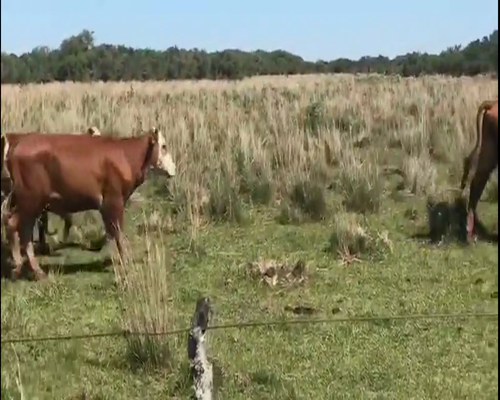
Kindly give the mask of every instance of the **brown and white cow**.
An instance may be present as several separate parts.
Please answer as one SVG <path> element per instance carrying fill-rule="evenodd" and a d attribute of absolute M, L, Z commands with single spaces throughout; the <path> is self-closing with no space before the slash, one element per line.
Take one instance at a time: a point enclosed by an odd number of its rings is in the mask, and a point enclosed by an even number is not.
<path fill-rule="evenodd" d="M 2 162 L 1 183 L 2 207 L 4 206 L 4 200 L 7 199 L 11 189 L 11 181 L 10 174 L 6 167 L 5 158 L 9 148 L 16 146 L 19 141 L 22 140 L 25 135 L 24 133 L 7 133 L 1 137 Z M 47 211 L 43 211 L 38 221 L 38 230 L 40 245 L 43 252 L 47 252 L 46 234 L 48 234 L 48 216 Z M 64 222 L 63 242 L 67 241 L 72 224 L 72 217 L 68 214 L 60 215 Z M 92 136 L 101 136 L 99 129 L 94 126 L 87 129 L 86 134 Z M 33 135 L 39 132 L 31 132 Z M 2 222 L 3 220 L 3 214 L 2 216 Z"/>
<path fill-rule="evenodd" d="M 476 142 L 474 147 L 470 154 L 464 160 L 464 164 L 463 173 L 461 181 L 461 191 L 463 192 L 469 181 L 469 175 L 472 169 L 472 179 L 470 183 L 470 189 L 467 210 L 468 215 L 467 228 L 468 237 L 470 240 L 475 233 L 475 227 L 477 220 L 477 205 L 491 174 L 498 165 L 498 99 L 484 101 L 479 105 L 476 117 Z"/>
<path fill-rule="evenodd" d="M 15 267 L 11 276 L 15 279 L 20 275 L 22 263 L 21 248 L 25 251 L 31 267 L 38 279 L 45 277 L 34 254 L 31 233 L 36 220 L 45 209 L 58 215 L 91 210 L 99 210 L 103 220 L 107 236 L 115 239 L 119 254 L 123 256 L 122 236 L 124 209 L 127 201 L 137 187 L 142 184 L 151 168 L 161 171 L 169 177 L 175 176 L 176 168 L 171 155 L 167 149 L 163 135 L 155 128 L 148 133 L 138 137 L 120 139 L 109 137 L 92 137 L 85 135 L 60 134 L 46 135 L 29 134 L 8 151 L 6 160 L 12 181 L 12 197 L 13 205 L 9 211 L 8 224 L 8 231 Z"/>

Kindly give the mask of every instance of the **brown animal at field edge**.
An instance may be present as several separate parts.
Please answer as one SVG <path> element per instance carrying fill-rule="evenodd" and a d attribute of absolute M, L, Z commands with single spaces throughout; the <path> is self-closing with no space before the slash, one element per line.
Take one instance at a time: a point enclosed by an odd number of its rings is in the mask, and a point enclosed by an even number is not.
<path fill-rule="evenodd" d="M 472 179 L 470 183 L 470 187 L 469 198 L 467 204 L 467 235 L 469 240 L 474 235 L 477 221 L 477 206 L 482 194 L 491 174 L 498 165 L 498 99 L 496 100 L 489 100 L 482 102 L 478 108 L 476 119 L 476 142 L 474 147 L 470 154 L 464 160 L 464 167 L 461 182 L 461 188 L 462 194 L 469 181 L 469 175 L 472 169 Z"/>
<path fill-rule="evenodd" d="M 34 254 L 30 232 L 33 228 L 36 218 L 45 210 L 61 215 L 89 210 L 99 210 L 106 230 L 107 237 L 115 240 L 119 254 L 123 257 L 122 234 L 124 221 L 123 215 L 126 202 L 135 189 L 144 182 L 150 168 L 161 171 L 169 177 L 175 176 L 176 169 L 170 153 L 167 149 L 163 135 L 154 128 L 150 133 L 137 137 L 123 139 L 62 134 L 54 135 L 38 135 L 30 134 L 10 151 L 7 161 L 13 184 L 12 194 L 15 204 L 8 221 L 8 230 L 15 267 L 12 274 L 13 280 L 19 276 L 22 264 L 21 249 L 25 251 L 31 267 L 38 279 L 45 277 Z"/>
<path fill-rule="evenodd" d="M 2 158 L 2 174 L 1 176 L 2 205 L 5 198 L 8 198 L 8 193 L 10 193 L 11 187 L 11 180 L 9 171 L 4 167 L 6 166 L 5 159 L 9 148 L 11 148 L 17 144 L 21 140 L 22 140 L 25 134 L 19 133 L 9 133 L 2 136 L 1 140 Z M 46 234 L 48 234 L 48 216 L 47 211 L 43 211 L 38 221 L 39 242 L 43 253 L 48 253 L 48 247 L 46 241 Z M 68 214 L 60 215 L 64 222 L 63 242 L 67 242 L 70 230 L 72 226 L 72 217 Z M 102 136 L 98 128 L 94 126 L 87 129 L 86 134 L 93 136 Z M 29 132 L 35 134 L 40 132 Z"/>

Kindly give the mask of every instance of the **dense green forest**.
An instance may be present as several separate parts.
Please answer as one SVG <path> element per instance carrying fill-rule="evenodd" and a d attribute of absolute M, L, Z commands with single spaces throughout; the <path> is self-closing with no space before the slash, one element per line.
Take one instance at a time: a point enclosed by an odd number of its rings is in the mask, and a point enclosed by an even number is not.
<path fill-rule="evenodd" d="M 93 32 L 85 30 L 79 34 L 64 40 L 58 48 L 54 50 L 41 46 L 19 56 L 2 52 L 1 59 L 1 83 L 20 83 L 62 81 L 91 81 L 95 80 L 110 81 L 191 79 L 238 79 L 250 76 L 319 73 L 366 73 L 399 74 L 405 76 L 417 76 L 425 74 L 443 74 L 455 76 L 488 73 L 498 74 L 498 30 L 463 47 L 458 45 L 443 51 L 438 55 L 414 52 L 391 59 L 383 56 L 373 57 L 363 57 L 356 61 L 343 58 L 331 61 L 320 60 L 315 62 L 305 61 L 300 57 L 282 50 L 270 52 L 263 51 L 247 52 L 236 50 L 228 50 L 209 53 L 199 49 L 186 50 L 172 47 L 164 51 L 159 51 L 104 44 L 95 46 Z"/>

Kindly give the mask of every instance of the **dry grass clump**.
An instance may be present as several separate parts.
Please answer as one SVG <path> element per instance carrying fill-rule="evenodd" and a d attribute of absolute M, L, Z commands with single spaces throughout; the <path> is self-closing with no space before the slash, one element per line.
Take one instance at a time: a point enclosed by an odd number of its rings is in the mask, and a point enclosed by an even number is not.
<path fill-rule="evenodd" d="M 340 213 L 335 216 L 334 231 L 331 235 L 328 248 L 331 252 L 336 253 L 342 258 L 347 259 L 357 258 L 357 257 L 370 251 L 370 246 L 371 238 L 364 227 L 360 223 L 357 214 L 351 213 Z"/>
<path fill-rule="evenodd" d="M 296 207 L 289 202 L 285 201 L 280 205 L 278 214 L 276 217 L 276 222 L 282 225 L 299 225 L 307 220 L 299 208 Z"/>
<path fill-rule="evenodd" d="M 282 286 L 288 286 L 307 282 L 308 278 L 308 270 L 306 262 L 303 260 L 299 260 L 295 262 L 284 262 L 272 259 L 264 260 L 262 260 L 246 263 L 246 271 L 251 278 L 262 281 L 271 287 Z"/>
<path fill-rule="evenodd" d="M 135 251 L 125 257 L 122 262 L 113 264 L 123 312 L 123 326 L 130 334 L 126 337 L 127 347 L 127 359 L 132 369 L 148 369 L 171 368 L 173 364 L 173 356 L 171 352 L 174 343 L 172 341 L 177 339 L 172 336 L 154 335 L 176 329 L 176 321 L 170 302 L 171 275 L 169 271 L 169 261 L 166 256 L 162 242 L 162 233 L 158 231 L 154 235 L 157 241 L 151 241 L 151 232 L 147 230 L 144 233 L 144 258 L 138 257 L 139 252 Z M 147 333 L 151 336 L 141 335 L 137 333 Z M 126 247 L 130 247 L 129 242 Z"/>
<path fill-rule="evenodd" d="M 165 233 L 171 233 L 175 231 L 175 226 L 171 214 L 166 210 L 153 209 L 152 211 L 137 224 L 137 233 L 142 236 L 144 234 L 149 230 Z"/>
<path fill-rule="evenodd" d="M 302 213 L 314 221 L 319 221 L 325 219 L 328 211 L 325 194 L 325 190 L 323 186 L 316 182 L 312 182 L 311 180 L 301 180 L 293 186 L 290 196 L 292 204 L 302 211 Z"/>
<path fill-rule="evenodd" d="M 209 185 L 209 190 L 208 213 L 212 220 L 217 221 L 239 222 L 240 223 L 244 222 L 245 218 L 244 208 L 238 192 L 238 189 L 229 184 L 228 180 L 222 174 L 215 178 Z"/>
<path fill-rule="evenodd" d="M 338 189 L 343 196 L 343 201 L 346 208 L 350 211 L 361 213 L 367 213 L 378 212 L 380 208 L 384 189 L 382 178 L 378 165 L 369 159 L 363 160 L 353 154 L 348 153 L 341 162 L 340 169 L 336 185 Z"/>
<path fill-rule="evenodd" d="M 388 251 L 392 251 L 392 243 L 386 231 L 379 233 L 369 232 L 367 227 L 363 223 L 359 214 L 350 212 L 340 212 L 335 215 L 333 232 L 329 240 L 327 250 L 337 255 L 345 262 L 359 261 L 366 256 L 372 256 L 379 252 Z"/>
<path fill-rule="evenodd" d="M 236 163 L 238 170 L 238 174 L 240 178 L 239 187 L 239 193 L 248 201 L 253 205 L 267 205 L 271 204 L 275 196 L 275 185 L 269 173 L 270 169 L 260 165 L 253 160 L 249 159 L 239 150 L 236 157 Z"/>
<path fill-rule="evenodd" d="M 284 225 L 289 224 L 293 224 L 297 225 L 309 221 L 318 222 L 326 219 L 329 213 L 329 207 L 327 202 L 325 185 L 309 176 L 298 180 L 292 185 L 288 194 L 281 204 L 279 209 L 279 213 L 276 218 L 277 222 Z"/>
<path fill-rule="evenodd" d="M 407 157 L 403 160 L 403 164 L 402 168 L 405 186 L 411 193 L 416 195 L 427 194 L 431 194 L 436 190 L 437 170 L 429 156 L 423 153 L 421 155 L 417 156 L 412 155 Z"/>

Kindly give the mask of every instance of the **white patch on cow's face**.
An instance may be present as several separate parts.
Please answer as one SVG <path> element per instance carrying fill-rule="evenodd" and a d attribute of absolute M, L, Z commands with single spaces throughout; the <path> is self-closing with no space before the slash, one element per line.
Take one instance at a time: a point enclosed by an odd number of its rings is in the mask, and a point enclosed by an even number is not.
<path fill-rule="evenodd" d="M 165 140 L 161 132 L 158 132 L 158 141 L 159 151 L 158 158 L 157 167 L 163 171 L 170 177 L 174 177 L 176 174 L 176 166 L 170 153 L 168 152 Z"/>

